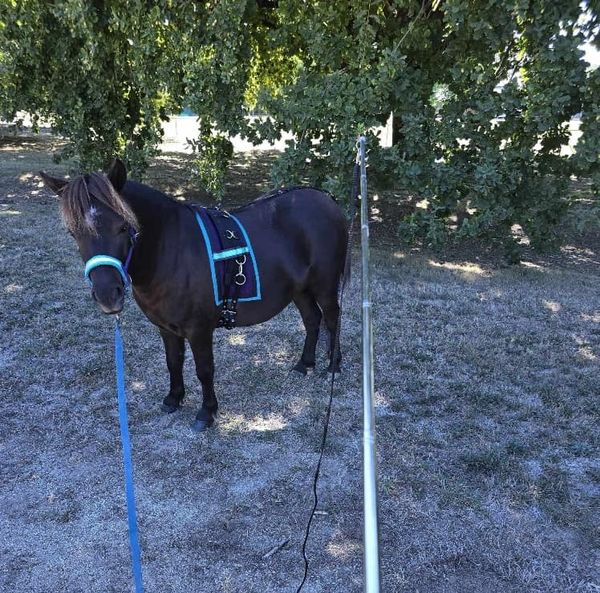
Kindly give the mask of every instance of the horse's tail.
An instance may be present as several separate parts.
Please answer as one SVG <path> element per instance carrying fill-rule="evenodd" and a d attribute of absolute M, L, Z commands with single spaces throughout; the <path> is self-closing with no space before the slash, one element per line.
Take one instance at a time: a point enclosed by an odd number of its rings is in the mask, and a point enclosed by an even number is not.
<path fill-rule="evenodd" d="M 350 284 L 351 280 L 351 262 L 352 256 L 351 251 L 352 247 L 350 239 L 347 242 L 346 250 L 344 268 L 340 280 L 340 285 L 339 289 L 341 293 L 346 285 Z M 351 220 L 349 225 L 353 225 L 353 220 Z"/>
<path fill-rule="evenodd" d="M 360 168 L 358 162 L 356 162 L 353 169 L 352 184 L 349 209 L 350 207 L 348 224 L 346 234 L 346 245 L 345 262 L 340 285 L 340 294 L 344 288 L 351 280 L 351 266 L 352 250 L 354 231 L 354 224 L 358 213 L 359 197 L 359 190 Z"/>

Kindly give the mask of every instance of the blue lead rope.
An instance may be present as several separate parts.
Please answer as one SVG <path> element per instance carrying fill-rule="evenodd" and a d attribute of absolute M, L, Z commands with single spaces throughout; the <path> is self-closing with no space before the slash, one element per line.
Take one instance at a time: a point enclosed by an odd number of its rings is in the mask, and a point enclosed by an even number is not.
<path fill-rule="evenodd" d="M 120 321 L 117 315 L 115 325 L 115 360 L 120 430 L 121 434 L 125 481 L 130 545 L 134 580 L 136 593 L 143 593 L 140 547 L 138 537 L 136 510 L 131 453 L 131 448 L 128 425 L 124 372 L 123 342 L 120 327 Z"/>

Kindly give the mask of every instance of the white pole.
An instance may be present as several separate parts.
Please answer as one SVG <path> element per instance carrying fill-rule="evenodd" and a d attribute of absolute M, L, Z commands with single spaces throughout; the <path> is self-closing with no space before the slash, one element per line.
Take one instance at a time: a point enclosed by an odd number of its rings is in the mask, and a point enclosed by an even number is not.
<path fill-rule="evenodd" d="M 364 547 L 365 593 L 380 593 L 379 576 L 379 552 L 377 488 L 376 446 L 374 412 L 373 345 L 369 273 L 369 234 L 368 217 L 365 137 L 360 135 L 359 142 L 361 199 L 361 248 L 362 270 L 362 349 L 363 371 L 363 412 L 364 416 L 363 435 L 364 514 Z"/>

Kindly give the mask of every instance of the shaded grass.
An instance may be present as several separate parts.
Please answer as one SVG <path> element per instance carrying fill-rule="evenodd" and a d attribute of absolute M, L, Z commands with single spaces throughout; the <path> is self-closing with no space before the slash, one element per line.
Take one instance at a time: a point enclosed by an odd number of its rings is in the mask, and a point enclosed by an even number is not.
<path fill-rule="evenodd" d="M 381 506 L 382 571 L 385 590 L 396 592 L 591 592 L 599 589 L 598 498 L 600 487 L 598 412 L 600 308 L 596 254 L 589 246 L 585 265 L 569 266 L 570 259 L 505 269 L 493 262 L 382 247 L 374 232 L 373 299 L 375 306 L 376 384 Z M 43 142 L 3 148 L 0 170 L 0 326 L 4 339 L 0 347 L 0 443 L 5 454 L 0 459 L 0 527 L 6 536 L 0 546 L 0 589 L 22 591 L 128 591 L 129 575 L 118 432 L 112 380 L 111 323 L 94 310 L 81 279 L 81 262 L 60 223 L 54 201 L 30 174 L 35 168 L 52 168 Z M 159 403 L 169 387 L 158 333 L 131 302 L 124 317 L 128 385 L 145 577 L 148 591 L 294 591 L 302 570 L 299 549 L 310 503 L 310 488 L 329 383 L 315 372 L 304 379 L 287 373 L 302 348 L 301 319 L 291 307 L 263 326 L 216 334 L 217 385 L 222 413 L 214 431 L 198 436 L 188 429 L 201 400 L 189 355 L 185 369 L 188 396 L 181 412 L 162 416 Z M 312 592 L 361 591 L 360 334 L 359 277 L 357 264 L 347 293 L 343 328 L 344 374 L 339 378 L 320 490 L 321 508 L 310 543 Z M 242 203 L 268 188 L 266 177 L 271 157 L 239 156 L 230 180 L 231 204 Z M 151 168 L 153 183 L 191 200 L 203 198 L 185 181 L 183 157 L 168 154 Z M 285 537 L 291 544 L 265 561 L 263 554 Z"/>

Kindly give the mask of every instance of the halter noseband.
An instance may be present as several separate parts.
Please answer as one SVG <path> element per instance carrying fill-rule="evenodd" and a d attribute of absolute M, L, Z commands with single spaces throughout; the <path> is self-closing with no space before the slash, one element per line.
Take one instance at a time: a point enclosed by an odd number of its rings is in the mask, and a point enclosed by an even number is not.
<path fill-rule="evenodd" d="M 116 268 L 122 279 L 125 288 L 129 287 L 131 283 L 131 279 L 128 273 L 129 266 L 133 252 L 134 247 L 138 234 L 133 227 L 130 226 L 128 231 L 129 235 L 130 246 L 124 263 L 120 260 L 112 256 L 101 254 L 96 255 L 92 257 L 85 263 L 84 274 L 85 279 L 91 284 L 90 273 L 96 268 L 102 266 L 110 266 Z"/>

